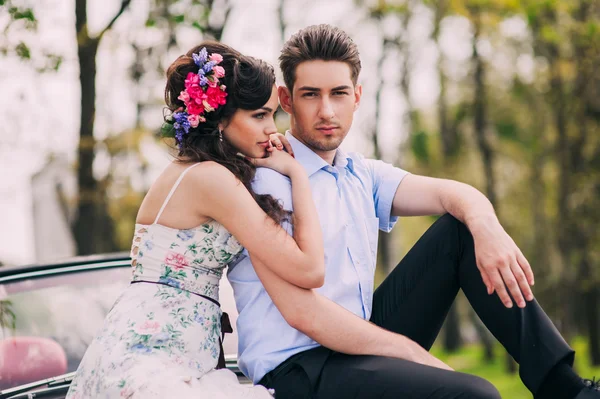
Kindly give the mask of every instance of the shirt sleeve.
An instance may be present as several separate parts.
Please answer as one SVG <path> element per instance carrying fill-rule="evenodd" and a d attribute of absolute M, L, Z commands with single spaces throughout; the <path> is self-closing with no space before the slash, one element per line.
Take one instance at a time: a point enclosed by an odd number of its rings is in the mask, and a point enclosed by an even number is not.
<path fill-rule="evenodd" d="M 289 211 L 293 210 L 291 183 L 289 178 L 269 168 L 257 168 L 256 174 L 251 186 L 256 194 L 269 194 L 281 203 L 284 209 Z"/>
<path fill-rule="evenodd" d="M 399 217 L 391 215 L 393 202 L 398 186 L 408 173 L 407 171 L 380 160 L 366 159 L 365 161 L 371 174 L 373 183 L 373 196 L 376 210 L 376 214 L 379 219 L 379 226 L 380 230 L 387 232 L 391 231 Z"/>

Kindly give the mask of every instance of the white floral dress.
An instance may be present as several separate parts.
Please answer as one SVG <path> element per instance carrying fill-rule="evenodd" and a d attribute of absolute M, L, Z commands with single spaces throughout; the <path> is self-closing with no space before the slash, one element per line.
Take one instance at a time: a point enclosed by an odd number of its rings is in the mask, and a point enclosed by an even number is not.
<path fill-rule="evenodd" d="M 220 224 L 213 220 L 194 229 L 178 230 L 155 223 L 189 167 L 175 184 L 152 226 L 137 224 L 132 247 L 132 283 L 118 298 L 106 318 L 103 327 L 84 355 L 66 398 L 242 398 L 271 399 L 271 395 L 263 386 L 240 385 L 234 373 L 226 369 L 215 370 L 220 353 L 221 319 L 222 312 L 218 304 L 218 286 L 225 266 L 242 251 L 241 244 Z"/>

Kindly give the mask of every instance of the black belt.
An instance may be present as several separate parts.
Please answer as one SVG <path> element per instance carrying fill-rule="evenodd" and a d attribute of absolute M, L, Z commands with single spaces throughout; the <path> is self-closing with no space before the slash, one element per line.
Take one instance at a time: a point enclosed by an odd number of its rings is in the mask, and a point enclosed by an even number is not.
<path fill-rule="evenodd" d="M 226 312 L 222 312 L 221 321 L 221 338 L 219 339 L 220 353 L 216 369 L 226 368 L 223 345 L 224 333 L 233 333 L 233 331 L 228 314 Z M 144 280 L 135 280 L 130 282 L 131 284 L 138 283 L 144 283 L 157 284 L 179 289 L 176 287 L 163 282 L 152 281 Z M 190 291 L 183 290 L 192 294 L 208 300 L 220 307 L 221 307 L 220 303 L 216 300 L 210 297 Z"/>

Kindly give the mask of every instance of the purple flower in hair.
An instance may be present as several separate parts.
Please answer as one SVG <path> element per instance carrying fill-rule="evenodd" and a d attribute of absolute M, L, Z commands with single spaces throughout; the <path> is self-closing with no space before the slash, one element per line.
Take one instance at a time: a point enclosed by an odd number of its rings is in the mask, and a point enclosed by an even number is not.
<path fill-rule="evenodd" d="M 204 65 L 202 68 L 205 74 L 211 72 L 214 66 L 218 64 L 217 63 L 213 61 L 210 61 L 205 64 Z"/>
<path fill-rule="evenodd" d="M 204 74 L 200 75 L 199 73 L 199 85 L 203 87 L 207 85 L 208 85 L 209 82 L 207 77 Z"/>
<path fill-rule="evenodd" d="M 190 122 L 188 120 L 188 112 L 177 112 L 173 114 L 173 119 L 176 121 L 173 125 L 176 131 L 175 136 L 179 144 L 183 141 L 183 135 L 189 133 L 190 126 Z"/>
<path fill-rule="evenodd" d="M 201 68 L 205 62 L 206 64 L 206 62 L 208 58 L 208 54 L 206 48 L 202 48 L 198 54 L 193 54 L 192 56 L 196 65 Z"/>

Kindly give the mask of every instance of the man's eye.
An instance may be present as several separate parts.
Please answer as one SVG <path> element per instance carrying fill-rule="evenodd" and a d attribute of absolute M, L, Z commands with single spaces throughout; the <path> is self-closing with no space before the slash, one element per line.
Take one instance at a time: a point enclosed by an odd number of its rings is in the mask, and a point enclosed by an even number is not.
<path fill-rule="evenodd" d="M 336 95 L 347 95 L 348 93 L 344 91 L 338 91 L 333 93 Z"/>
<path fill-rule="evenodd" d="M 312 97 L 316 96 L 316 93 L 305 93 L 304 92 L 303 97 Z"/>

